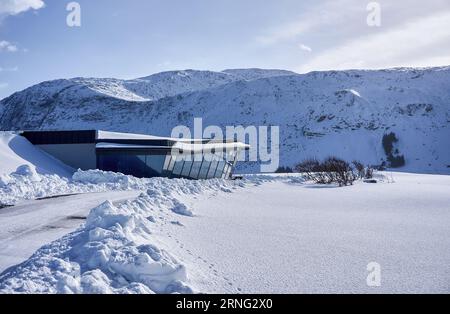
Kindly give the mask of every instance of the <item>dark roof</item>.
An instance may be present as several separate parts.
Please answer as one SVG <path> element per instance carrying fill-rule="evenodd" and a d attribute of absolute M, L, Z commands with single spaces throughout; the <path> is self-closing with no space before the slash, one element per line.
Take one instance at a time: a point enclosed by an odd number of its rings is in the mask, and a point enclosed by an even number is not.
<path fill-rule="evenodd" d="M 163 147 L 170 148 L 175 144 L 179 142 L 177 139 L 173 138 L 155 137 L 147 135 L 127 133 L 123 133 L 107 132 L 108 136 L 104 137 L 99 135 L 103 131 L 93 130 L 80 130 L 60 131 L 56 130 L 54 131 L 25 131 L 21 132 L 21 135 L 28 139 L 33 145 L 76 144 L 86 144 L 109 143 L 129 145 L 137 145 Z M 236 143 L 236 141 L 230 140 L 199 139 L 195 140 L 183 140 L 184 143 L 198 144 L 229 143 Z M 125 137 L 129 134 L 129 138 Z"/>
<path fill-rule="evenodd" d="M 96 143 L 96 130 L 78 130 L 76 131 L 25 131 L 20 134 L 29 140 L 33 145 L 57 144 L 79 144 Z"/>

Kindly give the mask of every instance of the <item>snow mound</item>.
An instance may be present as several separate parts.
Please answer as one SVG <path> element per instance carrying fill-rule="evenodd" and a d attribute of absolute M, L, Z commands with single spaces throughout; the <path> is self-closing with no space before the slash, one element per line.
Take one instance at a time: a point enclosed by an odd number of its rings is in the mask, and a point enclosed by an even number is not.
<path fill-rule="evenodd" d="M 192 211 L 188 209 L 188 208 L 185 204 L 179 203 L 177 200 L 175 203 L 175 206 L 171 208 L 172 211 L 177 214 L 185 216 L 191 216 L 192 218 L 193 214 Z"/>
<path fill-rule="evenodd" d="M 27 165 L 23 165 L 18 167 L 16 171 L 8 175 L 0 175 L 0 203 L 9 205 L 13 205 L 22 200 L 26 200 L 61 195 L 95 192 L 135 190 L 140 190 L 145 191 L 149 186 L 151 179 L 140 179 L 118 173 L 106 172 L 98 170 L 92 170 L 86 171 L 78 170 L 71 179 L 53 174 L 40 174 L 36 172 L 34 167 Z"/>
<path fill-rule="evenodd" d="M 41 178 L 37 173 L 35 168 L 33 168 L 29 165 L 22 165 L 21 167 L 20 165 L 17 169 L 12 175 L 15 175 L 27 177 L 32 181 L 39 181 L 42 179 Z"/>
<path fill-rule="evenodd" d="M 185 266 L 180 263 L 164 249 L 157 246 L 151 237 L 153 224 L 146 218 L 155 211 L 162 209 L 161 204 L 169 207 L 174 205 L 169 198 L 155 199 L 143 193 L 138 199 L 126 202 L 117 206 L 108 201 L 91 210 L 85 225 L 77 231 L 38 250 L 29 260 L 0 276 L 0 291 L 7 293 L 166 293 L 192 293 L 193 291 L 186 283 L 188 279 Z"/>
<path fill-rule="evenodd" d="M 0 175 L 0 203 L 11 205 L 15 204 L 21 200 L 34 199 L 42 197 L 73 193 L 86 192 L 90 189 L 85 189 L 80 186 L 73 186 L 66 177 L 60 177 L 57 175 L 42 175 L 36 172 L 34 167 L 27 164 L 18 167 L 16 171 L 8 175 Z"/>
<path fill-rule="evenodd" d="M 73 169 L 31 144 L 27 139 L 13 132 L 0 132 L 0 175 L 8 174 L 14 171 L 20 167 L 26 165 L 35 172 L 42 174 L 56 174 L 62 177 L 70 177 L 74 171 Z"/>
<path fill-rule="evenodd" d="M 103 184 L 107 183 L 127 187 L 127 188 L 139 185 L 139 181 L 140 182 L 144 181 L 137 178 L 119 173 L 97 170 L 90 170 L 84 171 L 78 170 L 72 177 L 73 181 L 82 183 L 87 184 Z"/>

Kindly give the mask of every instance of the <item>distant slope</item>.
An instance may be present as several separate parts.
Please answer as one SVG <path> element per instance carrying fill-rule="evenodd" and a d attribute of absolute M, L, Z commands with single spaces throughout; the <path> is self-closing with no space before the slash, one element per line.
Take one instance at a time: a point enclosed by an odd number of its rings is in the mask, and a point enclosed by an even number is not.
<path fill-rule="evenodd" d="M 450 148 L 448 142 L 450 135 L 450 67 L 424 69 L 398 69 L 371 71 L 340 71 L 314 72 L 302 75 L 286 71 L 250 69 L 228 70 L 221 72 L 199 71 L 178 71 L 156 74 L 149 77 L 127 81 L 111 79 L 83 79 L 61 80 L 42 83 L 8 97 L 0 102 L 0 128 L 6 130 L 29 129 L 78 129 L 99 128 L 107 130 L 139 132 L 166 136 L 170 134 L 173 127 L 180 124 L 191 126 L 195 117 L 202 117 L 205 125 L 279 125 L 281 132 L 281 165 L 290 166 L 307 157 L 325 157 L 331 154 L 351 160 L 359 159 L 366 163 L 379 164 L 387 158 L 381 144 L 383 133 L 392 132 L 397 133 L 399 153 L 405 155 L 406 165 L 402 170 L 435 173 L 450 173 Z M 256 172 L 259 168 L 254 163 L 241 166 L 242 171 Z"/>

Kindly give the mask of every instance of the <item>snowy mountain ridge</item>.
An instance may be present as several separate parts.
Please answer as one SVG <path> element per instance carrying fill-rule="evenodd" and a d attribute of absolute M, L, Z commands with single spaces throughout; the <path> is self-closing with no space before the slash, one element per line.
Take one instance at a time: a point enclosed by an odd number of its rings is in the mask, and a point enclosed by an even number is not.
<path fill-rule="evenodd" d="M 280 125 L 280 163 L 284 166 L 291 166 L 307 157 L 323 158 L 332 154 L 349 160 L 358 159 L 371 164 L 379 164 L 387 158 L 382 145 L 383 134 L 394 132 L 399 140 L 395 147 L 404 157 L 407 164 L 401 170 L 434 173 L 450 173 L 450 149 L 448 143 L 450 135 L 450 67 L 421 69 L 405 68 L 382 70 L 360 70 L 313 72 L 306 74 L 297 74 L 289 71 L 252 69 L 226 70 L 221 72 L 188 70 L 164 72 L 133 80 L 82 78 L 50 81 L 35 85 L 0 101 L 0 130 L 36 129 L 98 129 L 169 136 L 173 127 L 181 124 L 192 127 L 194 117 L 202 117 L 204 126 L 217 125 L 224 127 L 230 125 Z M 243 165 L 242 171 L 256 172 L 259 168 L 255 163 Z"/>

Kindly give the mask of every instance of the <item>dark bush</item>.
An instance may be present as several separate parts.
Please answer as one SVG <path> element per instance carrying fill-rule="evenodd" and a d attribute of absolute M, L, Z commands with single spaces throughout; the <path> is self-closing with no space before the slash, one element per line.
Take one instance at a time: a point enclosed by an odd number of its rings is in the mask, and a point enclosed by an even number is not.
<path fill-rule="evenodd" d="M 372 179 L 373 177 L 373 175 L 374 169 L 369 166 L 368 166 L 365 171 L 365 173 L 364 178 L 367 179 Z"/>
<path fill-rule="evenodd" d="M 308 159 L 298 164 L 294 167 L 295 172 L 302 173 L 307 180 L 316 180 L 316 173 L 318 173 L 323 170 L 321 170 L 321 163 L 316 159 Z"/>
<path fill-rule="evenodd" d="M 304 173 L 311 172 L 316 172 L 320 171 L 320 162 L 316 159 L 308 159 L 300 163 L 295 166 L 295 170 L 298 172 L 306 172 Z"/>
<path fill-rule="evenodd" d="M 328 157 L 323 163 L 323 168 L 329 183 L 337 183 L 341 186 L 352 185 L 356 178 L 352 168 L 349 163 L 341 159 L 334 157 Z"/>
<path fill-rule="evenodd" d="M 361 162 L 354 160 L 352 163 L 354 167 L 357 172 L 359 178 L 363 178 L 365 175 L 365 168 L 363 164 Z"/>
<path fill-rule="evenodd" d="M 340 186 L 344 186 L 353 184 L 357 177 L 354 173 L 352 168 L 349 163 L 343 160 L 336 157 L 330 157 L 321 162 L 315 159 L 310 159 L 306 160 L 299 164 L 295 167 L 295 171 L 303 174 L 306 180 L 313 181 L 318 184 L 327 184 L 336 183 Z"/>

